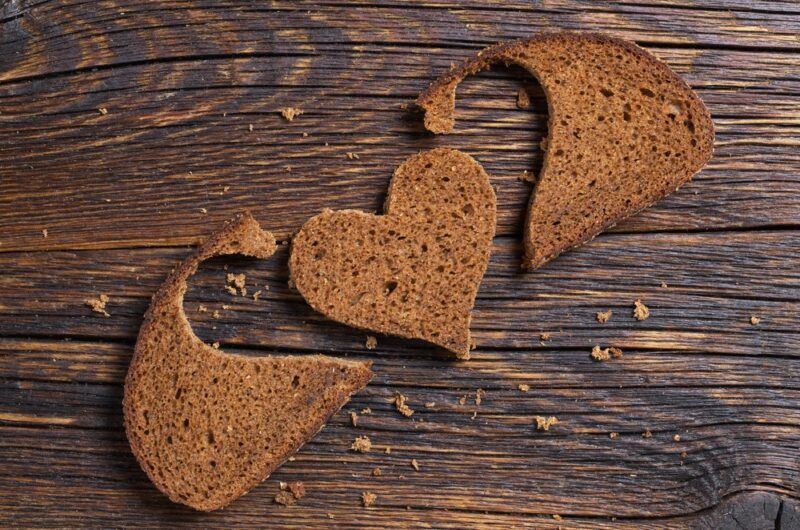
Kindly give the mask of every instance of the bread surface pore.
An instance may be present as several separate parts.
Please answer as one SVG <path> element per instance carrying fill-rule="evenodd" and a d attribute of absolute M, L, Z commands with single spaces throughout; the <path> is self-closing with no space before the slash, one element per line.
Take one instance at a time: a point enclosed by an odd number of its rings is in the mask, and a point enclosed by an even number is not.
<path fill-rule="evenodd" d="M 539 36 L 528 40 L 497 44 L 487 49 L 432 84 L 416 101 L 425 110 L 425 126 L 435 133 L 445 133 L 453 130 L 456 86 L 466 76 L 481 71 L 499 62 L 520 65 L 537 78 L 546 93 L 549 109 L 549 127 L 545 161 L 528 209 L 524 239 L 526 268 L 537 268 L 563 251 L 589 240 L 606 228 L 672 192 L 698 172 L 712 155 L 714 136 L 713 124 L 704 104 L 685 82 L 654 56 L 631 43 L 601 35 L 565 32 Z"/>
<path fill-rule="evenodd" d="M 263 231 L 252 217 L 244 214 L 234 220 L 200 246 L 195 254 L 181 264 L 172 272 L 154 297 L 141 328 L 126 380 L 123 406 L 126 431 L 133 453 L 154 484 L 172 500 L 205 511 L 221 508 L 259 483 L 320 429 L 326 420 L 348 400 L 351 394 L 366 385 L 372 375 L 368 364 L 320 356 L 261 357 L 256 358 L 227 354 L 207 345 L 194 335 L 183 309 L 183 299 L 188 278 L 202 261 L 216 255 L 241 254 L 265 259 L 276 251 L 273 235 Z"/>
<path fill-rule="evenodd" d="M 353 210 L 323 212 L 307 222 L 293 240 L 290 261 L 291 277 L 298 290 L 313 308 L 336 321 L 371 331 L 419 339 L 444 347 L 463 359 L 469 358 L 469 331 L 470 315 L 480 283 L 487 266 L 496 220 L 496 200 L 488 176 L 480 165 L 468 155 L 451 149 L 434 149 L 408 158 L 394 173 L 385 206 L 385 215 L 375 215 Z"/>

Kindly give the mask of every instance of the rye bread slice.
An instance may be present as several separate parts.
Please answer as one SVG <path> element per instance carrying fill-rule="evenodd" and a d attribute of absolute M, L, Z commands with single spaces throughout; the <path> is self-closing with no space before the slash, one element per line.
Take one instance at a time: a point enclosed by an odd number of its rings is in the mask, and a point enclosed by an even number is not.
<path fill-rule="evenodd" d="M 397 168 L 392 179 L 385 205 L 385 215 L 375 215 L 353 210 L 335 211 L 327 210 L 307 221 L 293 240 L 289 265 L 293 283 L 313 309 L 336 321 L 370 331 L 424 340 L 447 349 L 463 360 L 469 358 L 470 332 L 470 313 L 487 266 L 496 222 L 496 199 L 487 174 L 471 156 L 451 149 L 433 149 L 410 157 Z"/>
<path fill-rule="evenodd" d="M 203 343 L 193 332 L 183 309 L 187 278 L 195 272 L 199 263 L 213 256 L 237 253 L 260 258 L 270 257 L 277 248 L 272 234 L 263 231 L 252 217 L 246 214 L 238 217 L 212 236 L 170 274 L 153 298 L 142 325 L 126 380 L 123 404 L 126 433 L 134 455 L 153 483 L 174 502 L 182 503 L 198 510 L 209 511 L 223 507 L 258 484 L 322 428 L 327 419 L 345 404 L 353 393 L 364 387 L 371 378 L 369 363 L 342 360 L 324 356 L 270 356 L 255 358 L 228 354 Z"/>
<path fill-rule="evenodd" d="M 564 32 L 542 35 L 526 40 L 502 43 L 489 47 L 439 79 L 418 97 L 417 103 L 425 112 L 425 127 L 435 133 L 451 132 L 454 125 L 455 89 L 462 79 L 500 62 L 519 65 L 536 77 L 546 93 L 549 109 L 549 129 L 544 164 L 528 209 L 524 238 L 524 266 L 531 269 L 539 267 L 565 250 L 588 241 L 605 229 L 674 191 L 702 168 L 713 153 L 714 131 L 709 112 L 695 92 L 660 60 L 632 43 L 597 34 Z"/>

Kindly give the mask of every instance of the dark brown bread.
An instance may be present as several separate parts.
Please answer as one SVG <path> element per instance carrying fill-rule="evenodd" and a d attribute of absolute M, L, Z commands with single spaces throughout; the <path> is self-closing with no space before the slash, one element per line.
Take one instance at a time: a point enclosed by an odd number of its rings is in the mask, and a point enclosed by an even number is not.
<path fill-rule="evenodd" d="M 487 267 L 496 221 L 496 199 L 487 174 L 477 162 L 466 154 L 451 149 L 434 149 L 408 158 L 394 173 L 385 206 L 385 215 L 374 215 L 352 210 L 324 212 L 307 221 L 293 240 L 290 261 L 291 279 L 312 308 L 337 321 L 371 331 L 425 340 L 454 352 L 459 358 L 469 359 L 470 315 L 482 277 Z"/>
<path fill-rule="evenodd" d="M 224 353 L 205 344 L 193 332 L 182 307 L 187 278 L 195 272 L 199 263 L 213 256 L 237 253 L 260 258 L 270 257 L 276 249 L 274 237 L 261 229 L 252 217 L 243 214 L 199 246 L 196 253 L 172 272 L 154 297 L 141 329 L 126 380 L 123 405 L 126 431 L 133 453 L 154 484 L 172 500 L 206 512 L 223 507 L 262 481 L 319 430 L 331 415 L 347 402 L 351 394 L 364 387 L 372 376 L 368 363 L 341 360 L 323 356 L 304 356 L 251 358 Z"/>
<path fill-rule="evenodd" d="M 425 127 L 436 133 L 448 133 L 454 128 L 455 88 L 465 76 L 479 72 L 498 62 L 520 65 L 537 78 L 546 93 L 549 107 L 549 130 L 544 165 L 529 206 L 524 236 L 525 266 L 534 270 L 565 250 L 589 240 L 609 226 L 642 209 L 675 190 L 698 172 L 713 154 L 714 131 L 710 115 L 700 99 L 685 82 L 655 57 L 632 43 L 596 34 L 562 32 L 542 35 L 526 40 L 498 44 L 484 50 L 432 84 L 416 101 L 425 111 Z"/>

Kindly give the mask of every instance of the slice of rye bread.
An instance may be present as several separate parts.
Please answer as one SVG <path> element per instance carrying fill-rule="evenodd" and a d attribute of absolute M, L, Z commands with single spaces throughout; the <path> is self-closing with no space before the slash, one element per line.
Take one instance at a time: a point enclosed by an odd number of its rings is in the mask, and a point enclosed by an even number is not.
<path fill-rule="evenodd" d="M 239 254 L 261 258 L 271 257 L 277 247 L 271 234 L 263 231 L 248 213 L 235 219 L 201 245 L 196 252 L 171 273 L 154 297 L 141 328 L 125 384 L 123 407 L 126 431 L 133 453 L 154 484 L 172 500 L 206 512 L 223 507 L 259 483 L 321 429 L 327 419 L 345 404 L 353 393 L 364 387 L 372 376 L 368 363 L 342 360 L 320 355 L 254 358 L 224 353 L 203 343 L 193 332 L 183 309 L 187 278 L 195 272 L 200 262 L 216 255 Z"/>
<path fill-rule="evenodd" d="M 520 65 L 538 79 L 546 94 L 549 108 L 549 130 L 544 164 L 528 209 L 524 238 L 524 266 L 534 270 L 567 249 L 588 241 L 605 229 L 667 195 L 689 180 L 711 158 L 715 133 L 709 112 L 695 92 L 662 62 L 635 44 L 596 34 L 563 32 L 543 35 L 526 40 L 498 44 L 484 50 L 435 82 L 419 96 L 417 103 L 425 112 L 425 127 L 436 133 L 448 133 L 454 128 L 455 88 L 464 77 L 488 68 L 497 62 Z"/>
<path fill-rule="evenodd" d="M 375 215 L 353 210 L 325 211 L 309 220 L 293 239 L 289 267 L 294 285 L 314 309 L 338 322 L 371 331 L 424 340 L 443 347 L 462 359 L 469 359 L 470 313 L 487 266 L 496 222 L 496 199 L 487 174 L 471 156 L 451 149 L 435 149 L 409 157 L 394 173 L 385 205 L 385 215 Z"/>

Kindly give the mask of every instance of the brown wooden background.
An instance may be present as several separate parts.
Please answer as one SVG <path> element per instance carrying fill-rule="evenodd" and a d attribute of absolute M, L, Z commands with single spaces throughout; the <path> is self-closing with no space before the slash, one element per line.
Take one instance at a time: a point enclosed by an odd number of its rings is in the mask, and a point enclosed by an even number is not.
<path fill-rule="evenodd" d="M 0 13 L 0 526 L 410 528 L 800 528 L 800 3 L 789 1 L 725 0 L 478 2 L 271 2 L 259 0 L 1 0 Z M 254 355 L 316 351 L 375 361 L 376 378 L 320 434 L 261 486 L 220 513 L 200 514 L 168 502 L 139 471 L 122 430 L 122 382 L 148 298 L 190 245 L 245 207 L 283 240 L 322 207 L 379 210 L 392 170 L 408 155 L 437 145 L 460 148 L 484 163 L 498 189 L 500 217 L 494 255 L 480 291 L 472 328 L 479 346 L 468 363 L 450 363 L 428 347 L 381 336 L 375 352 L 364 349 L 365 334 L 324 320 L 287 287 L 286 247 L 272 261 L 214 260 L 193 279 L 186 304 L 197 334 L 229 351 Z M 457 133 L 443 138 L 426 134 L 409 103 L 438 73 L 489 43 L 559 28 L 603 31 L 639 42 L 682 74 L 710 106 L 717 128 L 716 155 L 707 168 L 679 192 L 532 275 L 519 272 L 521 218 L 531 186 L 518 178 L 541 165 L 539 143 L 546 129 L 546 104 L 534 80 L 504 68 L 468 80 L 459 91 Z M 271 287 L 258 302 L 225 293 L 223 264 L 247 273 L 248 285 Z M 292 508 L 273 504 L 279 481 L 304 480 L 309 495 Z M 618 361 L 598 364 L 588 358 L 593 344 L 620 346 L 626 354 Z M 83 300 L 108 293 L 110 319 L 91 312 Z M 378 449 L 364 455 L 347 451 L 355 435 L 368 435 Z M 400 391 L 417 412 L 411 419 L 396 414 L 390 401 Z M 631 319 L 631 303 L 642 297 L 653 315 L 643 323 Z M 517 87 L 528 86 L 535 104 L 526 112 L 515 107 Z M 546 433 L 534 428 L 534 415 L 556 415 L 561 422 Z M 289 124 L 276 111 L 289 105 L 306 112 Z M 375 507 L 362 509 L 359 494 L 366 489 L 379 495 Z M 229 305 L 218 321 L 196 309 L 201 302 L 213 310 Z M 611 321 L 599 325 L 594 312 L 613 308 Z M 373 410 L 352 427 L 348 411 Z M 486 391 L 479 406 L 473 399 L 478 388 Z"/>

